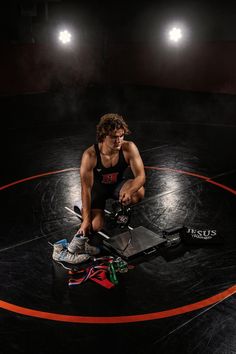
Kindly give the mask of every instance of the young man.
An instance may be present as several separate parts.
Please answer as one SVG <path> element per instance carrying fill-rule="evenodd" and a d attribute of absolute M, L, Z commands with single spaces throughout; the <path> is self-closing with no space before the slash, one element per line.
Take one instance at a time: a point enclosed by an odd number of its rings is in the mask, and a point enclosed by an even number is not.
<path fill-rule="evenodd" d="M 99 251 L 97 248 L 88 244 L 88 240 L 87 235 L 91 232 L 96 232 L 102 229 L 104 222 L 104 212 L 106 200 L 110 198 L 116 199 L 125 206 L 137 203 L 144 197 L 144 192 L 145 174 L 143 162 L 136 146 L 133 142 L 124 140 L 125 135 L 130 133 L 128 126 L 122 116 L 113 113 L 109 113 L 101 117 L 99 124 L 97 126 L 97 144 L 91 146 L 85 150 L 83 154 L 80 168 L 81 184 L 82 208 L 82 222 L 78 231 L 68 246 L 68 257 L 74 257 L 76 263 L 79 254 L 81 259 L 87 254 L 96 255 Z M 124 173 L 129 165 L 133 174 L 133 179 L 124 179 Z"/>

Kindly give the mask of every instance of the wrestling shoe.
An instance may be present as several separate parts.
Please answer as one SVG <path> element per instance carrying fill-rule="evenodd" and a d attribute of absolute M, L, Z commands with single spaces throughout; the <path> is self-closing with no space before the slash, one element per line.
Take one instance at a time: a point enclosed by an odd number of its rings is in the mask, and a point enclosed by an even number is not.
<path fill-rule="evenodd" d="M 88 238 L 83 236 L 77 235 L 75 235 L 69 244 L 67 249 L 71 254 L 75 253 L 79 254 L 83 254 L 96 255 L 100 253 L 100 249 L 97 247 L 93 246 L 88 243 Z"/>
<path fill-rule="evenodd" d="M 52 256 L 53 260 L 61 262 L 64 262 L 72 264 L 78 264 L 86 261 L 90 258 L 89 254 L 79 254 L 75 253 L 73 254 L 68 251 L 66 247 L 65 249 L 63 242 L 59 241 L 53 245 L 53 252 Z"/>

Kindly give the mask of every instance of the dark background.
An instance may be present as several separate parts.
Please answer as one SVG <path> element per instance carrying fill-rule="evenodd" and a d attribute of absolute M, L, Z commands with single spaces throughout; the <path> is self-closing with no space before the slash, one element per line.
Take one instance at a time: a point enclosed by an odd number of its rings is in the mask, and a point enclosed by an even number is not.
<path fill-rule="evenodd" d="M 130 120 L 151 119 L 162 121 L 176 120 L 176 111 L 180 120 L 190 122 L 234 124 L 236 81 L 235 63 L 236 59 L 236 4 L 232 1 L 217 2 L 213 1 L 75 1 L 12 1 L 3 3 L 0 14 L 0 41 L 1 45 L 0 68 L 0 87 L 1 111 L 6 126 L 10 129 L 21 126 L 69 123 L 74 124 L 89 120 L 97 120 L 99 116 L 110 111 L 116 111 L 128 115 Z M 164 37 L 167 26 L 176 20 L 184 24 L 188 35 L 184 45 L 172 47 L 165 42 Z M 64 27 L 72 31 L 74 38 L 72 46 L 66 47 L 59 45 L 56 38 L 58 29 Z"/>
<path fill-rule="evenodd" d="M 128 84 L 151 85 L 190 90 L 230 93 L 235 93 L 235 39 L 236 35 L 235 22 L 236 12 L 234 2 L 225 1 L 220 3 L 213 1 L 127 1 L 13 1 L 3 4 L 1 12 L 1 41 L 2 51 L 0 68 L 1 82 L 0 92 L 4 95 L 47 91 L 63 86 L 97 84 Z M 163 38 L 167 26 L 177 20 L 185 25 L 188 33 L 188 39 L 184 46 L 171 48 Z M 74 38 L 73 45 L 69 48 L 64 48 L 58 44 L 56 38 L 58 29 L 64 27 L 72 31 Z"/>

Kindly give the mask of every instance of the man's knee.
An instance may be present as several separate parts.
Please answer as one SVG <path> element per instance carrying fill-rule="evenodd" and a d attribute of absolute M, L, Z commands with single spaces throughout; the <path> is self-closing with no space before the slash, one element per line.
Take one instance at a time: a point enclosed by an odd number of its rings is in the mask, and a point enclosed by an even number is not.
<path fill-rule="evenodd" d="M 103 223 L 93 222 L 92 224 L 92 228 L 93 232 L 98 232 L 102 230 L 100 229 L 102 229 L 104 224 Z"/>
<path fill-rule="evenodd" d="M 98 232 L 99 231 L 103 228 L 104 224 L 104 216 L 102 211 L 96 212 L 93 211 L 92 214 L 92 228 L 94 232 Z"/>
<path fill-rule="evenodd" d="M 132 199 L 132 203 L 134 204 L 139 202 L 143 199 L 145 195 L 145 191 L 144 187 L 141 187 L 138 191 L 133 194 Z"/>
<path fill-rule="evenodd" d="M 143 187 L 141 187 L 138 192 L 138 194 L 141 201 L 144 197 L 145 195 L 145 188 Z"/>

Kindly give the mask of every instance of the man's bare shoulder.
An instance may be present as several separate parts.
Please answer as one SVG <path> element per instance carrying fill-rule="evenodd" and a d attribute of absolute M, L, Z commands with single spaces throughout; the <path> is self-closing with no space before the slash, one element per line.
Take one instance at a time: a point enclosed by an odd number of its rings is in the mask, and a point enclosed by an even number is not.
<path fill-rule="evenodd" d="M 123 141 L 122 147 L 123 151 L 129 153 L 127 152 L 131 152 L 137 150 L 137 147 L 133 141 L 125 141 L 127 140 Z"/>
<path fill-rule="evenodd" d="M 92 145 L 83 152 L 82 161 L 82 163 L 84 163 L 88 166 L 89 166 L 93 168 L 96 164 L 97 159 L 96 156 L 96 152 L 94 146 L 95 145 Z"/>
<path fill-rule="evenodd" d="M 87 157 L 94 158 L 96 158 L 96 154 L 95 150 L 94 145 L 93 145 L 89 147 L 84 151 L 83 155 Z"/>

